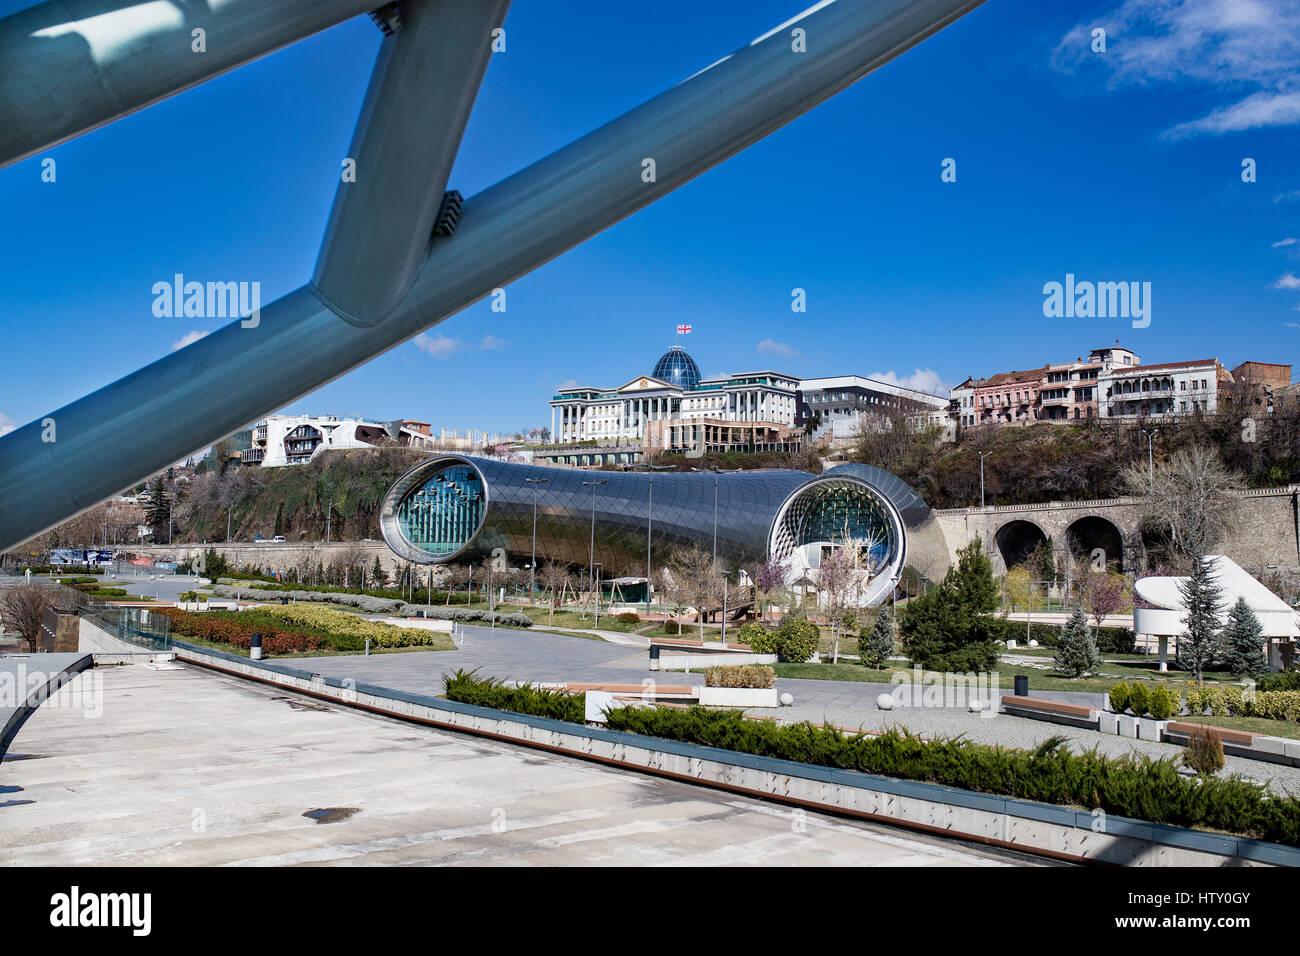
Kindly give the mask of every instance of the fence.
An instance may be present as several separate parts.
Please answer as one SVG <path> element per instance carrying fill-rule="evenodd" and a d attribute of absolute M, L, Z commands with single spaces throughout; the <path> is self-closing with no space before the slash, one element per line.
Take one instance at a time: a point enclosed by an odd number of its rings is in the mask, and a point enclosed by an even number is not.
<path fill-rule="evenodd" d="M 166 651 L 172 648 L 171 620 L 163 615 L 152 613 L 148 608 L 115 606 L 44 576 L 32 575 L 31 582 L 51 590 L 54 607 L 61 612 L 77 614 L 92 621 L 102 629 L 121 640 L 151 651 Z M 10 573 L 10 579 L 19 577 Z"/>

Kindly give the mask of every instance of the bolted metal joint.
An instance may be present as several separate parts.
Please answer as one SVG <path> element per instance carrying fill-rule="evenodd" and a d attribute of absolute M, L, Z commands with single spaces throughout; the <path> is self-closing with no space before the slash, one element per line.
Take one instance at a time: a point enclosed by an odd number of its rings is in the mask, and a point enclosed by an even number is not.
<path fill-rule="evenodd" d="M 391 36 L 396 32 L 401 29 L 402 23 L 399 3 L 395 0 L 369 12 L 369 16 L 385 37 Z"/>
<path fill-rule="evenodd" d="M 459 220 L 464 197 L 458 190 L 448 190 L 444 194 L 441 206 L 433 232 L 434 236 L 447 237 L 453 235 Z"/>

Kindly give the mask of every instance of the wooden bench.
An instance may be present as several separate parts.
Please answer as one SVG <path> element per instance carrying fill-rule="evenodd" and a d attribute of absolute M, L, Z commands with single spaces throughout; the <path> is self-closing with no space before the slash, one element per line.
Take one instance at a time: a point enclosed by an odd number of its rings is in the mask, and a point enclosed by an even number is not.
<path fill-rule="evenodd" d="M 697 688 L 691 685 L 680 685 L 655 683 L 646 685 L 625 683 L 581 682 L 569 682 L 564 685 L 566 690 L 572 693 L 584 693 L 588 691 L 599 691 L 613 694 L 617 696 L 639 699 L 650 697 L 656 699 L 697 699 L 698 693 Z"/>
<path fill-rule="evenodd" d="M 1000 701 L 1004 712 L 1023 715 L 1072 726 L 1097 727 L 1100 708 L 1077 705 L 1041 699 L 1011 695 L 1004 695 Z"/>
<path fill-rule="evenodd" d="M 1202 724 L 1180 721 L 1171 721 L 1166 727 L 1167 733 L 1191 736 L 1191 734 L 1211 730 L 1216 731 L 1223 743 L 1233 743 L 1248 746 L 1252 745 L 1257 735 L 1251 732 L 1239 731 Z"/>

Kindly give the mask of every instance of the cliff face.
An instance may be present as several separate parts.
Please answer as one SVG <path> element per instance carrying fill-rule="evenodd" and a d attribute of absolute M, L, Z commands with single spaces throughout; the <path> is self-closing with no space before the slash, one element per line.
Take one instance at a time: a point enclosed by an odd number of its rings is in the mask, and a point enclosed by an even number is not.
<path fill-rule="evenodd" d="M 384 448 L 325 452 L 306 465 L 271 468 L 230 468 L 223 474 L 208 473 L 197 477 L 177 509 L 179 530 L 177 541 L 225 541 L 228 517 L 232 540 L 251 541 L 256 534 L 267 538 L 282 535 L 289 540 L 325 540 L 327 524 L 331 541 L 357 541 L 367 538 L 379 539 L 378 512 L 384 494 L 395 480 L 429 454 L 402 448 Z"/>

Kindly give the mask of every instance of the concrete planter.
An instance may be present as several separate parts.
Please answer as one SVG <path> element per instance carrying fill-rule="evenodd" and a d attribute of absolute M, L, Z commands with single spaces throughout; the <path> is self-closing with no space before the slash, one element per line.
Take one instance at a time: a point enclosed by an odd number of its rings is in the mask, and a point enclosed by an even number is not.
<path fill-rule="evenodd" d="M 755 707 L 768 707 L 775 708 L 779 706 L 778 692 L 775 687 L 769 688 L 737 688 L 701 686 L 700 691 L 699 704 L 706 706 L 721 706 L 746 708 Z"/>

